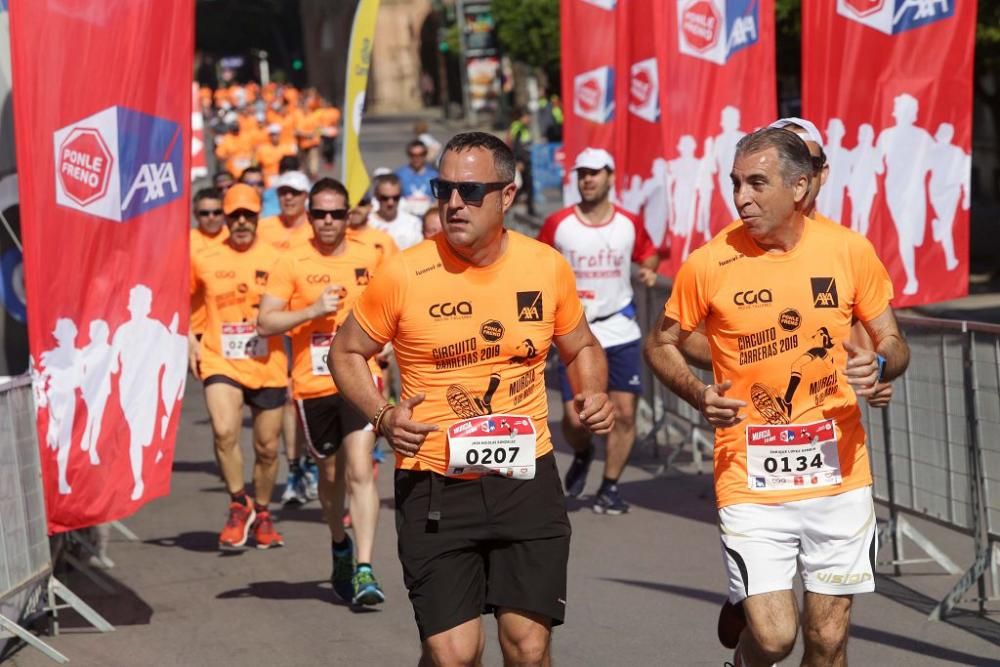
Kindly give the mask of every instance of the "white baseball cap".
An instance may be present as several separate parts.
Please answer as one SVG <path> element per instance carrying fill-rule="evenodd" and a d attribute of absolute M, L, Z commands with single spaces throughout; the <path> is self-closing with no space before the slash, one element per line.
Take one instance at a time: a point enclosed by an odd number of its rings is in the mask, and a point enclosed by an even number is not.
<path fill-rule="evenodd" d="M 603 149 L 588 147 L 579 153 L 573 166 L 573 170 L 584 169 L 598 170 L 606 168 L 610 171 L 615 171 L 614 161 L 609 152 Z"/>
<path fill-rule="evenodd" d="M 308 177 L 300 171 L 289 171 L 278 176 L 274 183 L 274 187 L 276 190 L 283 187 L 287 187 L 300 192 L 308 192 L 311 186 Z"/>
<path fill-rule="evenodd" d="M 376 178 L 380 176 L 388 175 L 393 173 L 392 169 L 385 167 L 376 167 L 372 173 L 372 177 Z"/>
<path fill-rule="evenodd" d="M 268 125 L 267 130 L 267 134 L 280 134 L 282 130 L 281 125 L 274 123 Z"/>
<path fill-rule="evenodd" d="M 777 120 L 767 127 L 772 128 L 783 129 L 790 125 L 795 125 L 803 129 L 810 140 L 818 144 L 821 149 L 823 149 L 823 141 L 822 136 L 817 127 L 810 121 L 796 117 L 787 117 Z"/>

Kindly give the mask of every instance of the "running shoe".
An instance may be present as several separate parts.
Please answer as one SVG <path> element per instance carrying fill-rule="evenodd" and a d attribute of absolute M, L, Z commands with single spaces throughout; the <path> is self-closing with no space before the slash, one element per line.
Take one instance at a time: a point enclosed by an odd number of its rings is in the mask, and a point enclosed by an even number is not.
<path fill-rule="evenodd" d="M 307 458 L 302 467 L 303 469 L 304 494 L 307 499 L 314 500 L 318 497 L 318 488 L 319 472 L 317 464 L 311 458 Z"/>
<path fill-rule="evenodd" d="M 378 583 L 370 567 L 364 566 L 358 568 L 353 577 L 353 588 L 354 594 L 351 602 L 356 605 L 373 606 L 381 603 L 385 601 L 385 596 Z"/>
<path fill-rule="evenodd" d="M 336 549 L 332 550 L 333 562 L 333 570 L 331 576 L 331 581 L 335 595 L 343 602 L 350 603 L 354 596 L 354 588 L 353 579 L 355 567 L 353 543 L 350 536 L 346 536 L 347 544 L 345 548 L 341 550 Z"/>
<path fill-rule="evenodd" d="M 231 502 L 229 506 L 229 515 L 225 526 L 219 536 L 219 545 L 221 549 L 238 549 L 245 546 L 251 527 L 256 517 L 256 513 L 248 498 L 247 503 Z"/>
<path fill-rule="evenodd" d="M 284 542 L 283 538 L 276 530 L 269 511 L 262 511 L 257 513 L 257 518 L 254 524 L 254 536 L 257 549 L 265 549 L 284 546 Z"/>
<path fill-rule="evenodd" d="M 741 633 L 746 626 L 746 619 L 742 603 L 737 604 L 733 604 L 727 599 L 721 609 L 718 620 L 717 627 L 718 638 L 721 644 L 726 648 L 731 649 L 735 649 L 738 644 Z"/>
<path fill-rule="evenodd" d="M 596 514 L 619 515 L 629 512 L 629 506 L 621 497 L 617 485 L 602 488 L 598 493 L 592 509 Z"/>
<path fill-rule="evenodd" d="M 566 496 L 570 498 L 578 498 L 583 492 L 587 476 L 592 461 L 594 457 L 594 449 L 591 447 L 584 452 L 575 454 L 572 462 L 565 476 L 565 488 Z"/>
<path fill-rule="evenodd" d="M 306 482 L 305 475 L 301 470 L 293 468 L 289 470 L 284 490 L 281 497 L 281 503 L 284 505 L 301 505 L 307 503 Z"/>

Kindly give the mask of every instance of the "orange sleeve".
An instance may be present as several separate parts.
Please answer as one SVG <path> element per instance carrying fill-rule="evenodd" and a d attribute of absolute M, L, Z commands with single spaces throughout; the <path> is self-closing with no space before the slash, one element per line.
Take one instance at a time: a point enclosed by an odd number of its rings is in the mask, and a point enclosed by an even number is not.
<path fill-rule="evenodd" d="M 200 283 L 197 274 L 196 267 L 197 265 L 193 257 L 189 264 L 190 268 L 190 277 L 189 294 L 192 296 L 198 293 L 200 289 Z"/>
<path fill-rule="evenodd" d="M 352 311 L 361 328 L 376 342 L 384 344 L 395 336 L 408 285 L 408 278 L 404 258 L 400 255 L 390 261 L 384 262 L 354 306 Z"/>
<path fill-rule="evenodd" d="M 575 276 L 569 264 L 562 255 L 553 250 L 552 253 L 555 264 L 555 276 L 557 300 L 553 335 L 560 336 L 567 334 L 577 327 L 584 314 L 584 310 L 576 289 Z"/>
<path fill-rule="evenodd" d="M 882 314 L 889 306 L 894 295 L 891 279 L 869 240 L 858 235 L 850 255 L 853 267 L 856 290 L 853 312 L 860 321 L 869 321 Z"/>
<path fill-rule="evenodd" d="M 265 293 L 288 303 L 294 291 L 294 281 L 291 258 L 287 257 L 282 257 L 276 262 L 269 275 L 266 288 Z"/>
<path fill-rule="evenodd" d="M 664 307 L 664 312 L 667 317 L 678 322 L 684 331 L 694 331 L 700 323 L 708 314 L 711 295 L 709 291 L 707 272 L 710 258 L 706 250 L 694 252 L 680 268 L 674 281 L 670 296 Z"/>

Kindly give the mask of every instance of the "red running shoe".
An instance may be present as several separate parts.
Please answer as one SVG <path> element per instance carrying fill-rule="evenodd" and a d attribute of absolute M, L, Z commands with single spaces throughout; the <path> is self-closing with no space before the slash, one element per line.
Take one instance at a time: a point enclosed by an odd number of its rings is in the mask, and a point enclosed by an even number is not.
<path fill-rule="evenodd" d="M 257 514 L 248 498 L 247 503 L 231 502 L 229 506 L 229 516 L 225 526 L 219 536 L 219 545 L 221 549 L 239 549 L 245 546 L 250 529 Z"/>
<path fill-rule="evenodd" d="M 254 525 L 254 535 L 257 549 L 265 549 L 284 546 L 284 542 L 283 538 L 276 530 L 269 511 L 262 511 L 257 514 L 257 519 Z"/>

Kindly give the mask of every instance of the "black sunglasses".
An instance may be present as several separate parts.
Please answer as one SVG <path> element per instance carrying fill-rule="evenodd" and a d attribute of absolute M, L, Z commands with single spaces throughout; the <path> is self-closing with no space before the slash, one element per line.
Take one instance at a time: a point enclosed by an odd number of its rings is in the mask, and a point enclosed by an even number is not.
<path fill-rule="evenodd" d="M 401 195 L 377 195 L 376 198 L 380 201 L 397 201 L 401 199 Z"/>
<path fill-rule="evenodd" d="M 206 217 L 211 216 L 215 217 L 223 215 L 224 211 L 221 209 L 214 209 L 210 210 L 198 210 L 196 214 L 200 217 Z"/>
<path fill-rule="evenodd" d="M 242 218 L 244 218 L 249 221 L 257 221 L 259 214 L 247 209 L 238 209 L 226 215 L 226 218 L 232 221 L 237 221 Z"/>
<path fill-rule="evenodd" d="M 457 190 L 460 197 L 466 204 L 480 204 L 488 193 L 494 191 L 502 189 L 511 183 L 509 182 L 453 182 L 436 178 L 430 180 L 431 190 L 437 200 L 446 201 L 450 200 L 453 192 Z"/>
<path fill-rule="evenodd" d="M 324 220 L 329 216 L 336 220 L 345 220 L 348 216 L 348 209 L 344 208 L 327 210 L 317 209 L 310 209 L 308 213 L 309 217 L 315 221 L 320 221 Z"/>

